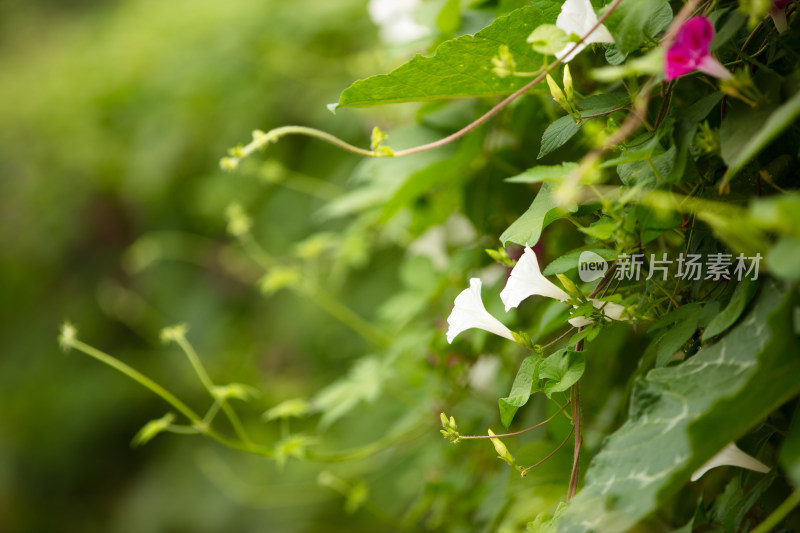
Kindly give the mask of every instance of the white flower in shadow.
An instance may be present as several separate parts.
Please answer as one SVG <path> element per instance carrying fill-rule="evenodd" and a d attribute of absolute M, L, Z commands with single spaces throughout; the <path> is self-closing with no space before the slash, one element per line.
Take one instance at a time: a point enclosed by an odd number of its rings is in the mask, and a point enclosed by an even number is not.
<path fill-rule="evenodd" d="M 561 11 L 556 21 L 556 26 L 568 34 L 575 34 L 582 37 L 590 31 L 599 20 L 595 13 L 589 0 L 566 0 L 562 6 Z M 606 27 L 601 24 L 576 47 L 574 42 L 571 42 L 560 51 L 555 54 L 558 59 L 565 63 L 570 61 L 590 43 L 613 43 L 614 39 Z"/>
<path fill-rule="evenodd" d="M 510 330 L 486 310 L 481 298 L 481 280 L 473 277 L 470 281 L 470 287 L 461 292 L 455 299 L 453 309 L 447 319 L 449 326 L 446 336 L 448 343 L 452 343 L 453 339 L 460 333 L 470 328 L 480 328 L 513 341 L 514 338 Z"/>
<path fill-rule="evenodd" d="M 419 0 L 370 0 L 367 8 L 371 19 L 380 29 L 381 38 L 388 44 L 402 44 L 414 41 L 428 35 L 431 31 L 428 27 L 418 24 L 413 18 L 414 13 L 420 4 Z"/>
<path fill-rule="evenodd" d="M 701 477 L 709 470 L 716 467 L 726 465 L 739 467 L 763 473 L 769 472 L 770 468 L 753 457 L 739 449 L 735 443 L 730 443 L 691 475 L 691 481 L 696 481 Z"/>
<path fill-rule="evenodd" d="M 525 299 L 534 295 L 540 295 L 566 302 L 570 297 L 567 293 L 548 280 L 541 272 L 535 252 L 527 245 L 522 256 L 512 270 L 505 287 L 500 295 L 507 311 L 518 306 Z"/>

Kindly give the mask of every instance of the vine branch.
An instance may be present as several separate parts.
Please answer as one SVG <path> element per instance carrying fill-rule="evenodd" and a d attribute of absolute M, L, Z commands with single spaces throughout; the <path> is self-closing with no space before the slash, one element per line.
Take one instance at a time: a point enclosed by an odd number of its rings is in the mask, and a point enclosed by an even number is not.
<path fill-rule="evenodd" d="M 403 157 L 441 147 L 462 137 L 474 130 L 486 122 L 515 100 L 545 79 L 548 74 L 554 70 L 563 62 L 556 57 L 554 62 L 544 67 L 542 71 L 531 81 L 498 103 L 477 119 L 463 128 L 443 138 L 433 142 L 406 149 L 393 152 L 385 147 L 374 146 L 369 150 L 353 145 L 329 133 L 313 128 L 302 126 L 284 126 L 265 132 L 259 130 L 253 131 L 253 140 L 246 145 L 235 148 L 230 151 L 230 156 L 221 159 L 220 166 L 225 170 L 232 170 L 236 168 L 241 160 L 248 156 L 285 136 L 298 134 L 313 137 L 319 139 L 356 154 L 368 157 Z M 580 38 L 567 53 L 564 57 L 568 57 L 575 50 L 614 12 L 622 0 L 614 0 L 587 33 Z"/>

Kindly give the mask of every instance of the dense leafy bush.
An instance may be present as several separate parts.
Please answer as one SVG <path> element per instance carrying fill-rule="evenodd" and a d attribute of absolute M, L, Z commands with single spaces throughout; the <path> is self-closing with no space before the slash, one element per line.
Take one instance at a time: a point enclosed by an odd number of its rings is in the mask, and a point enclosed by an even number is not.
<path fill-rule="evenodd" d="M 800 431 L 796 395 L 800 392 L 800 84 L 795 2 L 615 0 L 607 4 L 586 0 L 370 2 L 387 54 L 382 65 L 355 39 L 365 20 L 353 5 L 352 28 L 320 29 L 327 13 L 283 8 L 266 18 L 248 17 L 249 3 L 203 4 L 169 47 L 156 46 L 98 73 L 75 103 L 40 125 L 56 151 L 13 157 L 11 171 L 43 176 L 51 161 L 59 166 L 57 213 L 36 223 L 62 233 L 56 243 L 94 258 L 107 226 L 102 211 L 84 225 L 62 223 L 85 200 L 76 184 L 102 183 L 147 222 L 123 224 L 126 237 L 111 238 L 113 256 L 121 256 L 124 273 L 96 260 L 86 277 L 105 276 L 97 295 L 108 318 L 91 320 L 95 304 L 60 306 L 73 320 L 61 327 L 64 349 L 92 356 L 143 385 L 145 389 L 116 392 L 117 376 L 99 375 L 85 401 L 85 420 L 130 413 L 116 431 L 132 430 L 134 410 L 109 400 L 124 395 L 146 405 L 150 419 L 132 440 L 146 451 L 182 439 L 151 469 L 166 471 L 182 450 L 201 448 L 200 439 L 165 438 L 163 432 L 207 436 L 193 469 L 240 503 L 276 509 L 235 519 L 221 510 L 214 523 L 170 518 L 157 504 L 137 504 L 166 531 L 171 520 L 189 530 L 272 527 L 282 531 L 374 530 L 527 531 L 792 531 L 800 527 Z M 328 115 L 323 105 L 333 89 L 318 80 L 339 78 L 338 65 L 352 70 L 351 78 L 394 64 L 389 73 L 362 78 L 343 91 Z M 27 239 L 17 229 L 7 239 L 21 251 L 62 258 L 67 253 L 53 248 L 39 230 Z M 215 171 L 209 146 L 222 155 L 222 145 L 257 125 L 250 141 L 231 149 Z M 256 47 L 273 72 L 285 74 L 260 80 L 256 57 L 246 47 Z M 63 92 L 45 93 L 32 103 L 49 111 Z M 99 151 L 86 149 L 107 127 L 114 140 Z M 148 83 L 127 91 L 140 60 Z M 78 80 L 93 73 L 97 59 L 73 67 Z M 79 124 L 74 143 L 64 144 L 64 129 Z M 202 58 L 179 51 L 198 47 L 213 51 Z M 25 185 L 8 185 L 25 206 Z M 80 247 L 85 227 L 98 233 Z M 165 94 L 173 99 L 168 109 L 156 104 Z M 36 522 L 17 516 L 20 529 Z"/>

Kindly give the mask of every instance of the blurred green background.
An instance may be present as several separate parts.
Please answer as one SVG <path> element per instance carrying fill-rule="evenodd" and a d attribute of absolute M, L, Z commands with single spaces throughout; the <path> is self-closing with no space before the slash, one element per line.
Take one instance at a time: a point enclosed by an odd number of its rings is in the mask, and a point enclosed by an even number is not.
<path fill-rule="evenodd" d="M 224 212 L 229 202 L 241 202 L 255 219 L 254 234 L 276 254 L 327 224 L 312 215 L 323 203 L 327 189 L 314 179 L 343 182 L 358 160 L 315 142 L 292 137 L 271 150 L 283 166 L 269 168 L 265 179 L 254 172 L 229 175 L 218 171 L 218 161 L 229 147 L 248 139 L 250 130 L 297 123 L 326 129 L 360 144 L 370 133 L 360 114 L 335 117 L 325 108 L 353 80 L 382 68 L 375 47 L 377 32 L 367 16 L 364 1 L 197 0 L 35 1 L 0 1 L 0 259 L 0 532 L 298 531 L 344 531 L 342 497 L 316 482 L 316 470 L 297 465 L 285 473 L 266 460 L 228 453 L 195 437 L 161 436 L 144 448 L 131 450 L 130 441 L 138 427 L 166 412 L 164 403 L 126 378 L 74 351 L 63 354 L 55 341 L 60 323 L 71 320 L 82 338 L 163 382 L 202 412 L 208 402 L 179 350 L 159 343 L 159 328 L 178 322 L 190 323 L 190 336 L 216 381 L 243 381 L 265 392 L 255 405 L 240 408 L 252 418 L 284 398 L 325 385 L 347 368 L 343 357 L 360 356 L 364 343 L 308 303 L 283 292 L 268 301 L 253 287 L 260 274 L 229 245 Z"/>
<path fill-rule="evenodd" d="M 217 163 L 230 147 L 249 140 L 250 131 L 294 124 L 317 127 L 364 147 L 374 123 L 389 131 L 391 147 L 401 148 L 442 137 L 475 119 L 493 103 L 474 99 L 371 110 L 326 109 L 353 80 L 386 71 L 455 32 L 472 32 L 524 1 L 464 2 L 454 25 L 409 46 L 386 47 L 367 15 L 366 0 L 226 0 L 34 1 L 0 0 L 0 339 L 0 532 L 298 532 L 450 530 L 518 531 L 540 511 L 550 510 L 565 491 L 572 451 L 564 448 L 523 480 L 499 460 L 488 441 L 454 448 L 438 435 L 440 411 L 455 415 L 466 434 L 498 427 L 497 398 L 507 394 L 521 355 L 515 347 L 476 331 L 462 339 L 462 349 L 446 344 L 444 319 L 469 276 L 482 275 L 490 312 L 500 312 L 499 289 L 505 274 L 484 252 L 532 201 L 530 187 L 506 187 L 501 180 L 534 164 L 542 132 L 556 111 L 549 97 L 540 93 L 453 146 L 399 160 L 362 160 L 315 140 L 290 136 L 244 163 L 235 174 L 222 173 Z M 235 404 L 256 440 L 271 445 L 282 438 L 280 424 L 260 421 L 261 413 L 289 398 L 314 398 L 317 414 L 291 424 L 291 431 L 310 435 L 319 454 L 362 447 L 363 461 L 335 463 L 290 461 L 284 464 L 231 451 L 197 436 L 160 435 L 142 448 L 131 449 L 131 438 L 148 421 L 163 416 L 169 407 L 149 391 L 77 351 L 59 351 L 56 334 L 65 319 L 76 325 L 80 339 L 113 355 L 162 383 L 202 415 L 211 402 L 179 349 L 158 340 L 161 328 L 185 321 L 192 342 L 216 383 L 244 382 L 262 392 L 253 402 Z M 287 259 L 391 338 L 386 346 L 374 346 L 323 311 L 324 305 L 287 290 L 261 295 L 258 281 L 264 274 L 227 232 L 226 209 L 235 201 L 253 218 L 253 236 L 271 255 Z M 605 401 L 587 405 L 586 443 L 596 443 L 617 420 L 635 349 L 594 362 L 600 370 L 586 391 Z M 569 424 L 557 423 L 519 438 L 519 459 L 530 464 L 551 452 L 569 433 Z M 551 259 L 577 245 L 570 224 L 557 222 L 548 229 Z M 636 347 L 626 327 L 616 327 L 598 351 Z M 518 423 L 530 425 L 545 418 L 547 401 L 532 399 Z M 406 179 L 436 171 L 437 187 L 402 191 Z M 449 2 L 430 0 L 420 8 L 430 28 Z M 521 314 L 558 324 L 558 311 L 541 306 Z M 383 219 L 383 203 L 408 194 L 389 218 Z M 554 334 L 542 325 L 538 337 Z"/>

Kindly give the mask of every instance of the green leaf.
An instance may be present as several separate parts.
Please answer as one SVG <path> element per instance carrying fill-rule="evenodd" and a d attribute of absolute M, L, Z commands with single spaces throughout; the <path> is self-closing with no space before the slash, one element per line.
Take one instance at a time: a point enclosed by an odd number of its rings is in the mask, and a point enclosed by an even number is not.
<path fill-rule="evenodd" d="M 736 112 L 727 114 L 720 127 L 720 142 L 723 159 L 728 166 L 724 179 L 729 180 L 734 176 L 764 148 L 771 142 L 784 130 L 793 124 L 800 115 L 800 91 L 781 106 L 751 109 L 741 109 Z"/>
<path fill-rule="evenodd" d="M 626 531 L 683 488 L 691 473 L 726 445 L 739 437 L 765 416 L 800 391 L 798 341 L 791 333 L 791 313 L 795 297 L 792 292 L 774 283 L 764 287 L 757 303 L 744 321 L 717 343 L 703 348 L 697 354 L 676 366 L 653 370 L 635 382 L 629 420 L 606 440 L 602 448 L 591 461 L 585 477 L 583 488 L 572 501 L 561 518 L 559 531 L 569 532 L 600 531 Z"/>
<path fill-rule="evenodd" d="M 791 281 L 795 281 L 800 279 L 800 269 L 797 268 L 800 263 L 800 239 L 791 237 L 782 237 L 767 251 L 766 260 L 770 273 L 779 278 Z"/>
<path fill-rule="evenodd" d="M 573 205 L 566 209 L 560 207 L 553 198 L 554 188 L 553 184 L 545 182 L 542 186 L 528 210 L 500 235 L 500 240 L 504 245 L 510 242 L 522 245 L 534 246 L 539 240 L 542 230 L 553 221 L 566 216 L 570 212 L 577 211 L 577 206 Z"/>
<path fill-rule="evenodd" d="M 312 404 L 315 408 L 323 413 L 320 422 L 320 427 L 325 428 L 349 412 L 362 402 L 370 403 L 376 400 L 382 391 L 384 381 L 389 378 L 389 370 L 386 364 L 377 358 L 369 356 L 357 361 L 346 377 L 324 388 L 312 399 Z"/>
<path fill-rule="evenodd" d="M 663 73 L 664 51 L 660 48 L 655 48 L 641 56 L 634 57 L 620 65 L 597 68 L 590 71 L 590 77 L 597 81 L 610 83 L 618 81 L 624 78 L 635 77 L 645 75 L 651 75 L 655 76 Z"/>
<path fill-rule="evenodd" d="M 490 25 L 473 35 L 466 35 L 443 43 L 437 48 L 432 57 L 417 56 L 388 74 L 374 76 L 354 83 L 342 93 L 337 107 L 362 107 L 404 102 L 427 101 L 466 97 L 486 97 L 507 95 L 527 84 L 530 79 L 515 76 L 499 77 L 492 71 L 492 59 L 497 53 L 500 45 L 506 45 L 512 54 L 518 71 L 534 71 L 542 67 L 546 57 L 536 53 L 526 41 L 532 30 L 541 24 L 554 24 L 560 10 L 560 4 L 544 0 L 536 0 L 530 5 L 514 11 L 497 19 Z"/>
<path fill-rule="evenodd" d="M 656 368 L 666 366 L 670 359 L 694 334 L 698 327 L 703 309 L 700 307 L 695 307 L 692 312 L 667 330 L 657 341 L 657 349 Z"/>
<path fill-rule="evenodd" d="M 653 38 L 660 32 L 666 29 L 672 20 L 672 11 L 667 0 L 623 0 L 609 16 L 604 23 L 614 38 L 617 49 L 624 54 L 628 54 L 635 50 L 649 38 Z"/>
<path fill-rule="evenodd" d="M 583 100 L 578 105 L 579 110 L 591 110 L 591 112 L 585 111 L 584 115 L 606 113 L 626 105 L 630 104 L 630 96 L 625 93 L 618 93 L 597 94 L 589 96 Z"/>
<path fill-rule="evenodd" d="M 313 442 L 312 438 L 298 434 L 288 436 L 277 442 L 273 448 L 273 457 L 279 469 L 283 467 L 288 459 L 292 459 L 303 460 L 306 456 L 307 449 Z"/>
<path fill-rule="evenodd" d="M 380 222 L 385 222 L 394 216 L 404 207 L 411 205 L 416 199 L 439 186 L 446 184 L 454 185 L 460 180 L 471 177 L 476 166 L 475 152 L 479 150 L 483 137 L 475 134 L 458 145 L 458 150 L 454 156 L 433 163 L 429 166 L 411 174 L 397 189 L 385 205 L 381 214 Z"/>
<path fill-rule="evenodd" d="M 797 412 L 788 433 L 785 438 L 780 453 L 780 462 L 789 477 L 796 488 L 800 488 L 800 412 Z"/>
<path fill-rule="evenodd" d="M 536 159 L 540 159 L 568 142 L 578 131 L 582 125 L 593 119 L 597 115 L 601 115 L 628 104 L 630 100 L 628 96 L 618 93 L 613 93 L 604 95 L 594 95 L 587 98 L 579 105 L 583 115 L 587 117 L 577 122 L 569 115 L 563 116 L 551 123 L 543 133 L 540 150 Z M 564 167 L 575 163 L 563 163 Z"/>
<path fill-rule="evenodd" d="M 447 0 L 444 6 L 439 13 L 436 19 L 436 24 L 443 35 L 452 35 L 458 30 L 461 24 L 461 15 L 460 0 Z"/>
<path fill-rule="evenodd" d="M 547 396 L 551 397 L 553 393 L 566 391 L 581 378 L 585 370 L 585 358 L 582 351 L 575 351 L 563 349 L 554 353 L 545 359 L 540 366 L 539 371 L 539 378 L 549 380 L 544 385 L 544 391 Z"/>
<path fill-rule="evenodd" d="M 174 413 L 169 412 L 162 417 L 148 422 L 137 433 L 134 437 L 131 444 L 134 447 L 142 446 L 147 443 L 160 433 L 167 430 L 174 421 L 175 417 Z"/>
<path fill-rule="evenodd" d="M 727 18 L 725 22 L 720 29 L 716 32 L 712 41 L 709 47 L 709 51 L 713 52 L 732 38 L 741 28 L 747 20 L 738 10 L 734 10 Z M 717 12 L 723 12 L 726 10 L 714 10 Z"/>
<path fill-rule="evenodd" d="M 684 109 L 680 109 L 679 117 L 684 120 L 696 123 L 705 119 L 708 115 L 719 103 L 723 97 L 723 93 L 721 91 L 717 91 L 705 96 Z"/>
<path fill-rule="evenodd" d="M 549 125 L 543 134 L 539 153 L 536 159 L 540 159 L 556 149 L 562 146 L 579 131 L 580 126 L 569 114 L 556 120 Z"/>
<path fill-rule="evenodd" d="M 239 383 L 232 383 L 230 384 L 214 386 L 211 392 L 214 398 L 218 400 L 238 399 L 239 400 L 246 401 L 258 397 L 259 391 L 253 387 Z"/>
<path fill-rule="evenodd" d="M 533 49 L 540 54 L 547 55 L 554 55 L 565 47 L 569 42 L 569 36 L 562 30 L 553 24 L 541 24 L 534 29 L 526 40 L 530 43 Z"/>
<path fill-rule="evenodd" d="M 655 150 L 657 149 L 661 150 L 657 136 L 652 136 L 650 139 L 635 147 L 635 149 L 625 150 L 622 156 L 610 159 L 605 161 L 600 164 L 600 168 L 606 168 L 616 166 L 627 163 L 646 160 L 651 157 Z"/>
<path fill-rule="evenodd" d="M 749 209 L 749 218 L 754 222 L 764 227 L 772 229 L 786 235 L 800 238 L 800 194 L 792 192 L 775 196 L 755 199 L 751 202 Z"/>
<path fill-rule="evenodd" d="M 601 219 L 587 227 L 579 227 L 578 230 L 585 234 L 598 240 L 608 240 L 613 234 L 617 227 L 617 223 L 613 221 L 609 221 L 608 219 Z"/>
<path fill-rule="evenodd" d="M 640 205 L 636 205 L 635 212 L 638 221 L 637 226 L 641 233 L 641 244 L 648 244 L 666 232 L 681 225 L 682 219 L 679 212 L 675 211 L 666 211 L 654 209 Z"/>
<path fill-rule="evenodd" d="M 666 183 L 666 179 L 671 172 L 675 164 L 676 152 L 676 147 L 673 145 L 666 151 L 654 157 L 648 157 L 646 160 L 620 164 L 616 169 L 623 183 L 628 186 L 638 186 L 648 189 L 656 188 L 660 184 Z"/>
<path fill-rule="evenodd" d="M 534 378 L 538 375 L 538 368 L 544 360 L 538 356 L 528 356 L 522 362 L 515 378 L 508 397 L 498 399 L 501 419 L 504 426 L 508 427 L 512 421 L 518 409 L 526 404 L 533 391 Z"/>
<path fill-rule="evenodd" d="M 558 274 L 565 273 L 577 268 L 580 256 L 583 252 L 588 251 L 592 252 L 609 261 L 617 258 L 616 250 L 597 248 L 593 246 L 582 247 L 571 251 L 561 256 L 549 263 L 543 271 L 543 275 L 548 276 Z"/>
<path fill-rule="evenodd" d="M 617 48 L 615 44 L 610 43 L 606 45 L 605 56 L 606 61 L 611 65 L 617 66 L 623 63 L 627 57 L 627 55 L 623 53 Z"/>
<path fill-rule="evenodd" d="M 310 411 L 310 406 L 308 401 L 303 398 L 295 398 L 284 401 L 272 408 L 266 411 L 262 416 L 265 420 L 270 421 L 278 419 L 295 418 L 300 418 L 306 416 Z"/>
<path fill-rule="evenodd" d="M 518 175 L 506 179 L 505 182 L 518 183 L 535 183 L 547 181 L 560 181 L 567 177 L 571 172 L 578 168 L 578 164 L 573 162 L 565 162 L 559 165 L 541 165 L 533 167 Z"/>
<path fill-rule="evenodd" d="M 714 317 L 708 325 L 702 335 L 702 341 L 704 342 L 724 332 L 733 325 L 742 314 L 757 289 L 758 285 L 745 277 L 736 287 L 730 301 L 725 309 Z"/>
<path fill-rule="evenodd" d="M 702 304 L 694 302 L 687 304 L 681 306 L 660 318 L 649 327 L 648 332 L 649 334 L 659 329 L 661 329 L 700 311 Z"/>

